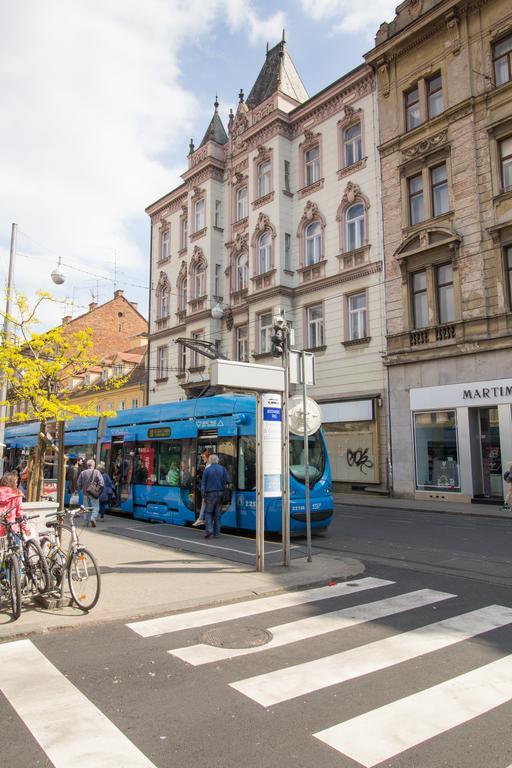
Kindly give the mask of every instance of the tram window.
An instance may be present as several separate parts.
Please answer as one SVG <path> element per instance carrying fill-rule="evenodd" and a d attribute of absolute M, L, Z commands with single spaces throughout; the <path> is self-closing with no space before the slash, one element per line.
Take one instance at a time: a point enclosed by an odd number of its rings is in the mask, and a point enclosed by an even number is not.
<path fill-rule="evenodd" d="M 155 468 L 155 452 L 156 444 L 151 442 L 139 443 L 135 456 L 134 479 L 134 483 L 139 484 L 151 484 L 156 481 Z"/>
<path fill-rule="evenodd" d="M 238 458 L 238 490 L 254 490 L 256 486 L 256 466 L 255 462 L 256 448 L 255 437 L 242 436 L 239 441 Z"/>
<path fill-rule="evenodd" d="M 180 467 L 180 487 L 188 489 L 193 489 L 196 469 L 197 443 L 195 439 L 185 439 L 181 441 L 182 449 Z"/>
<path fill-rule="evenodd" d="M 179 486 L 180 482 L 181 444 L 179 441 L 163 441 L 158 444 L 158 471 L 157 476 L 159 485 Z"/>
<path fill-rule="evenodd" d="M 308 451 L 309 455 L 308 468 L 308 472 L 310 484 L 314 483 L 322 476 L 325 466 L 325 455 L 320 430 L 308 437 Z M 302 436 L 294 435 L 290 434 L 290 472 L 299 482 L 304 482 L 305 475 L 304 456 L 304 441 Z"/>
<path fill-rule="evenodd" d="M 236 443 L 234 438 L 218 438 L 217 445 L 217 454 L 219 459 L 219 463 L 226 468 L 233 482 L 235 477 L 236 461 Z"/>

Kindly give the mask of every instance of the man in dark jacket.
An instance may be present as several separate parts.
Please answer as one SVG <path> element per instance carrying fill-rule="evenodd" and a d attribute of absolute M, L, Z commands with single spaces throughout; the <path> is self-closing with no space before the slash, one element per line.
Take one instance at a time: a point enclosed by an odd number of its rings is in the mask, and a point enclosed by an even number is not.
<path fill-rule="evenodd" d="M 225 467 L 219 464 L 217 455 L 211 454 L 208 459 L 208 463 L 203 473 L 201 483 L 201 495 L 206 499 L 205 516 L 205 527 L 206 531 L 205 538 L 209 538 L 213 535 L 218 538 L 220 534 L 220 519 L 222 511 L 222 500 L 226 484 L 231 484 L 231 479 Z"/>

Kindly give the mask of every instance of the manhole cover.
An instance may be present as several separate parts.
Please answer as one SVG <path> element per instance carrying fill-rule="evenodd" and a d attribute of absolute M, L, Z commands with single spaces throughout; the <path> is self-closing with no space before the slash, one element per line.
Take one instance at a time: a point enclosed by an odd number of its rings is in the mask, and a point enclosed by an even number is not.
<path fill-rule="evenodd" d="M 237 649 L 257 647 L 265 644 L 271 641 L 273 637 L 272 633 L 264 629 L 238 624 L 233 625 L 214 627 L 204 632 L 200 637 L 201 642 L 212 646 Z"/>

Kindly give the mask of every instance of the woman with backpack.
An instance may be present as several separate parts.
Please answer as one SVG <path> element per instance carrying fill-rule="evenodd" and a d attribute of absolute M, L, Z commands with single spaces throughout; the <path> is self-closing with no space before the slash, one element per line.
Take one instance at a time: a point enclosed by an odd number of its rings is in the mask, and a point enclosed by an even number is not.
<path fill-rule="evenodd" d="M 506 470 L 504 473 L 503 478 L 506 484 L 506 488 L 507 490 L 505 498 L 504 505 L 501 509 L 501 511 L 508 512 L 512 512 L 512 462 L 508 462 Z"/>
<path fill-rule="evenodd" d="M 95 460 L 89 459 L 86 463 L 87 468 L 80 473 L 77 484 L 79 489 L 84 493 L 84 505 L 92 508 L 86 524 L 95 528 L 100 509 L 100 497 L 104 487 L 104 483 L 102 475 L 95 467 Z"/>

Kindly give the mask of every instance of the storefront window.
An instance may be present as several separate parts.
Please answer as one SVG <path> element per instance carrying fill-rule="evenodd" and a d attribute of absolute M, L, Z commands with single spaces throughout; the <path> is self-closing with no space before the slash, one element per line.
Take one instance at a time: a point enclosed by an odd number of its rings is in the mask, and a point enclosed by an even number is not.
<path fill-rule="evenodd" d="M 377 425 L 375 421 L 358 421 L 356 422 L 343 422 L 327 423 L 323 425 L 329 458 L 331 466 L 332 481 L 354 484 L 380 483 L 380 474 Z"/>
<path fill-rule="evenodd" d="M 416 490 L 460 492 L 460 474 L 457 437 L 456 411 L 440 411 L 438 412 L 418 413 L 414 414 L 415 438 L 416 472 Z"/>

